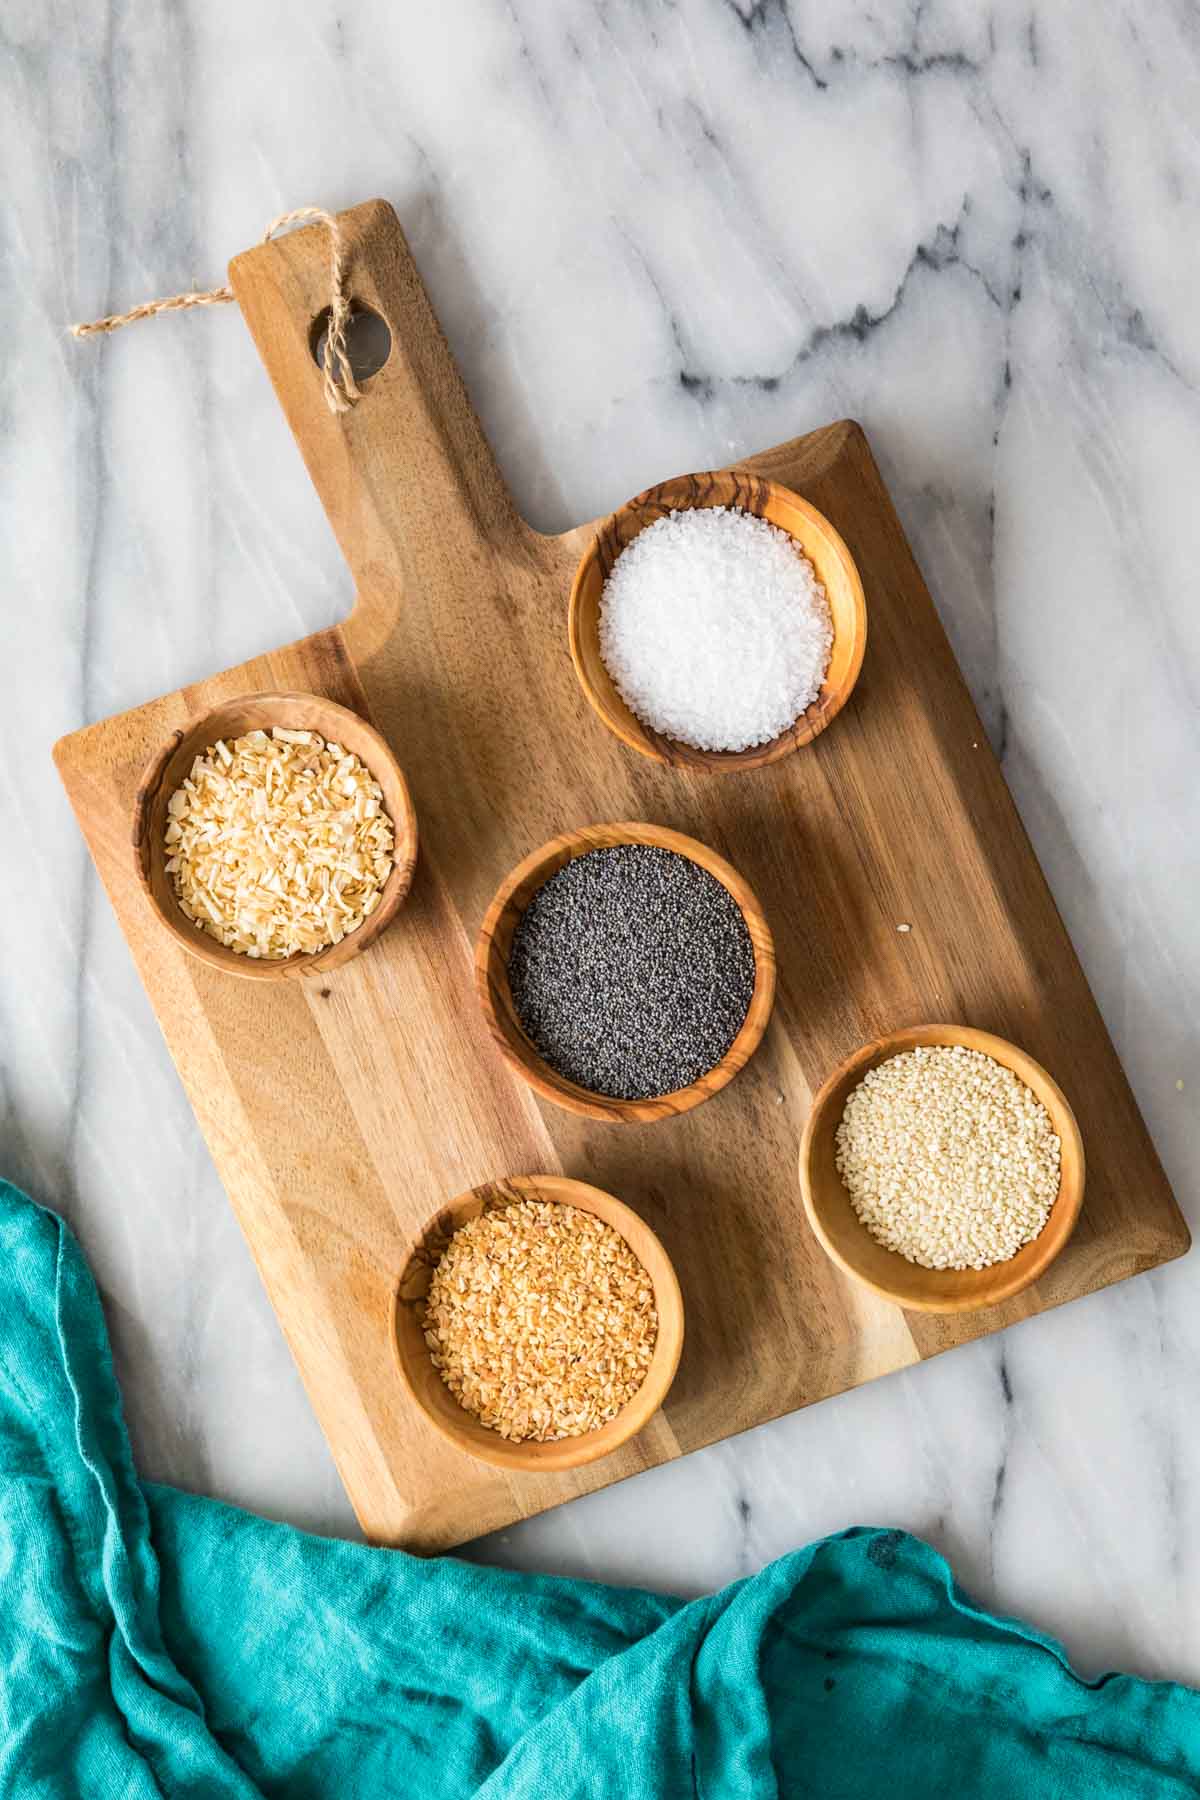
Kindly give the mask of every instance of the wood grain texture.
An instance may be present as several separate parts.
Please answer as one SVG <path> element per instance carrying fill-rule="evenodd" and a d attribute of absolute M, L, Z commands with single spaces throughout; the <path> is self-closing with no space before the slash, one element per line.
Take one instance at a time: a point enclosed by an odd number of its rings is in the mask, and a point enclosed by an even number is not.
<path fill-rule="evenodd" d="M 415 812 L 402 770 L 388 744 L 361 715 L 324 696 L 307 693 L 260 693 L 227 700 L 185 728 L 176 728 L 154 752 L 135 796 L 132 831 L 135 868 L 158 923 L 184 950 L 217 969 L 251 980 L 314 979 L 354 958 L 373 943 L 388 926 L 408 894 L 417 857 L 418 833 Z M 179 908 L 173 880 L 166 871 L 165 833 L 170 799 L 190 770 L 196 756 L 205 754 L 219 740 L 233 741 L 252 730 L 312 730 L 357 756 L 383 789 L 383 803 L 394 829 L 394 863 L 375 909 L 357 929 L 323 950 L 276 960 L 253 958 L 229 948 L 197 928 Z"/>
<path fill-rule="evenodd" d="M 596 713 L 624 744 L 661 763 L 716 773 L 735 773 L 761 768 L 812 742 L 836 717 L 850 698 L 862 667 L 867 631 L 865 598 L 859 573 L 841 535 L 814 506 L 778 483 L 738 469 L 680 476 L 646 490 L 602 523 L 588 541 L 572 583 L 568 609 L 568 639 L 581 690 Z M 831 612 L 834 635 L 829 664 L 817 698 L 800 718 L 769 742 L 738 751 L 703 750 L 663 735 L 641 721 L 622 698 L 606 667 L 599 646 L 602 589 L 619 555 L 640 532 L 675 511 L 730 506 L 757 515 L 789 533 L 800 545 L 824 585 Z"/>
<path fill-rule="evenodd" d="M 566 643 L 566 595 L 592 526 L 547 539 L 520 521 L 498 475 L 390 208 L 374 202 L 347 213 L 354 298 L 386 317 L 393 354 L 343 420 L 329 415 L 308 346 L 310 324 L 327 303 L 327 245 L 303 230 L 235 260 L 235 291 L 357 583 L 357 605 L 345 624 L 71 736 L 56 748 L 61 774 L 365 1532 L 374 1540 L 438 1550 L 1166 1261 L 1190 1239 L 861 431 L 842 422 L 752 458 L 746 468 L 808 498 L 844 536 L 865 585 L 872 635 L 855 695 L 834 725 L 801 754 L 726 781 L 631 754 L 583 704 Z M 750 1066 L 712 1102 L 672 1121 L 612 1130 L 539 1101 L 498 1056 L 473 991 L 472 944 L 499 880 L 537 844 L 590 821 L 630 818 L 668 825 L 719 849 L 750 882 L 771 921 L 778 959 L 777 1005 Z M 412 1406 L 394 1370 L 390 1321 L 395 1285 L 415 1236 L 446 1198 L 520 1170 L 562 1171 L 626 1200 L 659 1235 L 679 1275 L 689 1328 L 669 1403 L 635 1439 L 599 1463 L 553 1475 L 503 1473 L 456 1451 Z M 372 716 L 403 765 L 421 824 L 422 853 L 403 913 L 370 952 L 316 982 L 241 983 L 187 956 L 158 929 L 134 870 L 129 827 L 137 784 L 155 746 L 224 699 L 263 689 L 312 690 Z M 797 1181 L 798 1143 L 813 1091 L 858 1044 L 923 1019 L 961 1020 L 1019 1042 L 1053 1074 L 1074 1106 L 1089 1158 L 1088 1198 L 1072 1241 L 1033 1288 L 983 1313 L 907 1314 L 838 1273 L 808 1229 Z"/>
<path fill-rule="evenodd" d="M 680 1288 L 668 1255 L 649 1225 L 621 1201 L 591 1185 L 559 1176 L 514 1176 L 480 1185 L 443 1206 L 421 1233 L 402 1272 L 396 1290 L 393 1339 L 402 1381 L 426 1417 L 456 1448 L 508 1472 L 555 1473 L 582 1466 L 609 1455 L 642 1430 L 661 1406 L 678 1368 L 684 1335 L 684 1313 Z M 625 1238 L 652 1281 L 659 1331 L 643 1385 L 617 1416 L 602 1427 L 577 1437 L 540 1443 L 508 1441 L 479 1422 L 457 1402 L 432 1364 L 423 1334 L 423 1309 L 432 1271 L 454 1232 L 471 1218 L 522 1199 L 548 1200 L 596 1214 Z"/>
<path fill-rule="evenodd" d="M 720 855 L 691 837 L 644 822 L 607 822 L 561 835 L 531 853 L 506 877 L 490 904 L 477 940 L 475 958 L 477 991 L 496 1047 L 514 1071 L 543 1097 L 582 1116 L 612 1123 L 643 1123 L 680 1116 L 720 1092 L 745 1066 L 761 1042 L 773 1007 L 776 982 L 774 943 L 763 909 L 745 879 Z M 745 1019 L 721 1061 L 688 1087 L 650 1099 L 624 1100 L 594 1093 L 563 1076 L 543 1060 L 521 1024 L 510 990 L 507 969 L 513 938 L 522 913 L 538 889 L 572 859 L 595 849 L 630 843 L 658 846 L 696 862 L 723 884 L 741 910 L 755 956 L 755 982 Z"/>
<path fill-rule="evenodd" d="M 799 1168 L 804 1205 L 811 1225 L 835 1263 L 881 1297 L 912 1310 L 940 1313 L 960 1313 L 995 1305 L 1021 1292 L 1043 1275 L 1068 1242 L 1077 1223 L 1084 1195 L 1086 1159 L 1078 1124 L 1062 1090 L 1043 1067 L 1024 1050 L 995 1035 L 962 1025 L 932 1023 L 896 1031 L 859 1048 L 832 1073 L 815 1097 L 801 1140 Z M 878 1242 L 857 1217 L 836 1166 L 836 1133 L 849 1095 L 873 1068 L 918 1046 L 960 1046 L 986 1054 L 1013 1071 L 1044 1105 L 1060 1143 L 1060 1181 L 1057 1195 L 1041 1234 L 1008 1260 L 983 1269 L 935 1270 L 916 1265 Z"/>

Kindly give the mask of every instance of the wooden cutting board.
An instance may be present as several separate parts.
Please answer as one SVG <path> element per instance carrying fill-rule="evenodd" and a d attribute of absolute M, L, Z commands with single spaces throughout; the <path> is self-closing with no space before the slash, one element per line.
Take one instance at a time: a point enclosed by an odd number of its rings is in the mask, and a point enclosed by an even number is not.
<path fill-rule="evenodd" d="M 664 769 L 628 751 L 597 722 L 578 692 L 566 645 L 565 608 L 570 577 L 591 526 L 544 538 L 518 517 L 482 435 L 391 208 L 375 201 L 346 213 L 354 296 L 388 321 L 392 354 L 348 416 L 329 414 L 309 340 L 328 299 L 328 241 L 317 227 L 237 257 L 232 285 L 358 586 L 346 623 L 64 739 L 54 753 L 66 787 L 358 1515 L 369 1538 L 433 1552 L 1177 1257 L 1189 1246 L 1186 1229 L 860 428 L 843 421 L 760 455 L 745 465 L 798 491 L 831 517 L 859 563 L 870 613 L 866 665 L 851 706 L 815 744 L 760 772 L 714 777 Z M 545 839 L 586 822 L 638 818 L 674 826 L 715 846 L 750 879 L 776 934 L 780 992 L 767 1039 L 747 1070 L 715 1099 L 680 1119 L 639 1127 L 596 1124 L 539 1102 L 501 1064 L 472 990 L 472 943 L 491 895 L 511 866 Z M 389 1335 L 390 1296 L 411 1235 L 445 1200 L 490 1177 L 561 1170 L 629 1201 L 662 1237 L 680 1276 L 688 1322 L 683 1363 L 665 1412 L 619 1454 L 572 1474 L 509 1477 L 450 1448 L 414 1411 L 398 1384 Z M 1084 1216 L 1071 1245 L 1035 1290 L 973 1317 L 907 1316 L 836 1274 L 807 1229 L 797 1187 L 797 1144 L 812 1093 L 836 1062 L 867 1038 L 921 1020 L 962 1020 L 1017 1040 L 1055 1075 L 1077 1111 L 1089 1162 Z M 372 715 L 400 756 L 418 808 L 422 853 L 410 901 L 380 942 L 347 966 L 310 982 L 248 984 L 177 951 L 138 892 L 129 823 L 138 776 L 167 734 L 223 699 L 260 689 L 312 689 Z"/>

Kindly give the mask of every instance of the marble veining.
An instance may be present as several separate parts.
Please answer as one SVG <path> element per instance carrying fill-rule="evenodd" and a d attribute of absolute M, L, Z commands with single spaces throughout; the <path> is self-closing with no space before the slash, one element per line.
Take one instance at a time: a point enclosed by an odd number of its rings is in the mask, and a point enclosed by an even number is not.
<path fill-rule="evenodd" d="M 99 6 L 13 0 L 0 27 L 0 140 L 4 310 L 0 788 L 7 879 L 0 886 L 0 1167 L 74 1222 L 101 1282 L 142 1470 L 326 1531 L 353 1530 L 348 1507 L 48 758 L 56 735 L 335 620 L 349 608 L 349 580 L 244 329 L 233 310 L 154 321 L 102 346 L 73 344 L 65 323 L 221 277 L 224 263 L 285 206 L 393 200 L 514 495 L 536 526 L 561 530 L 669 474 L 722 463 L 847 413 L 863 421 L 1180 1199 L 1196 1227 L 1200 1172 L 1200 611 L 1193 598 L 1199 551 L 1200 16 L 1172 0 L 784 4 L 782 0 L 443 0 L 437 7 L 131 0 Z M 818 1534 L 854 1522 L 905 1525 L 933 1539 L 980 1598 L 1060 1633 L 1084 1669 L 1116 1665 L 1200 1682 L 1200 1440 L 1195 1429 L 1200 1323 L 1194 1258 L 549 1514 L 479 1548 L 513 1563 L 700 1592 Z"/>

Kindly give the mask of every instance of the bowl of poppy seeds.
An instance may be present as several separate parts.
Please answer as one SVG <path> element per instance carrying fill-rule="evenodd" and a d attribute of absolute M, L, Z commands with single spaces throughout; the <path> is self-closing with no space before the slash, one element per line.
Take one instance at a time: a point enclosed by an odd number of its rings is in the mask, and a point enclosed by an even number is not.
<path fill-rule="evenodd" d="M 774 998 L 775 960 L 771 932 L 755 895 L 736 870 L 708 846 L 665 827 L 625 822 L 591 826 L 556 838 L 523 860 L 501 885 L 485 917 L 476 949 L 477 987 L 493 1038 L 509 1066 L 545 1098 L 584 1116 L 619 1122 L 644 1122 L 683 1113 L 715 1094 L 744 1067 L 763 1036 Z"/>

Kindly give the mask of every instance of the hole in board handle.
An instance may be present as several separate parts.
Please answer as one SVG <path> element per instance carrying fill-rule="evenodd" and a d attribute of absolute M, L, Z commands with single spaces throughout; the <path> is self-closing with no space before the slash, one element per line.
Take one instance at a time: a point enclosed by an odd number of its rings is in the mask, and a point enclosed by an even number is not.
<path fill-rule="evenodd" d="M 358 303 L 352 303 L 346 329 L 346 340 L 352 369 L 356 382 L 368 379 L 380 370 L 388 360 L 392 342 L 389 327 L 381 315 Z M 331 309 L 326 307 L 314 321 L 310 333 L 310 349 L 315 363 L 322 368 Z"/>

